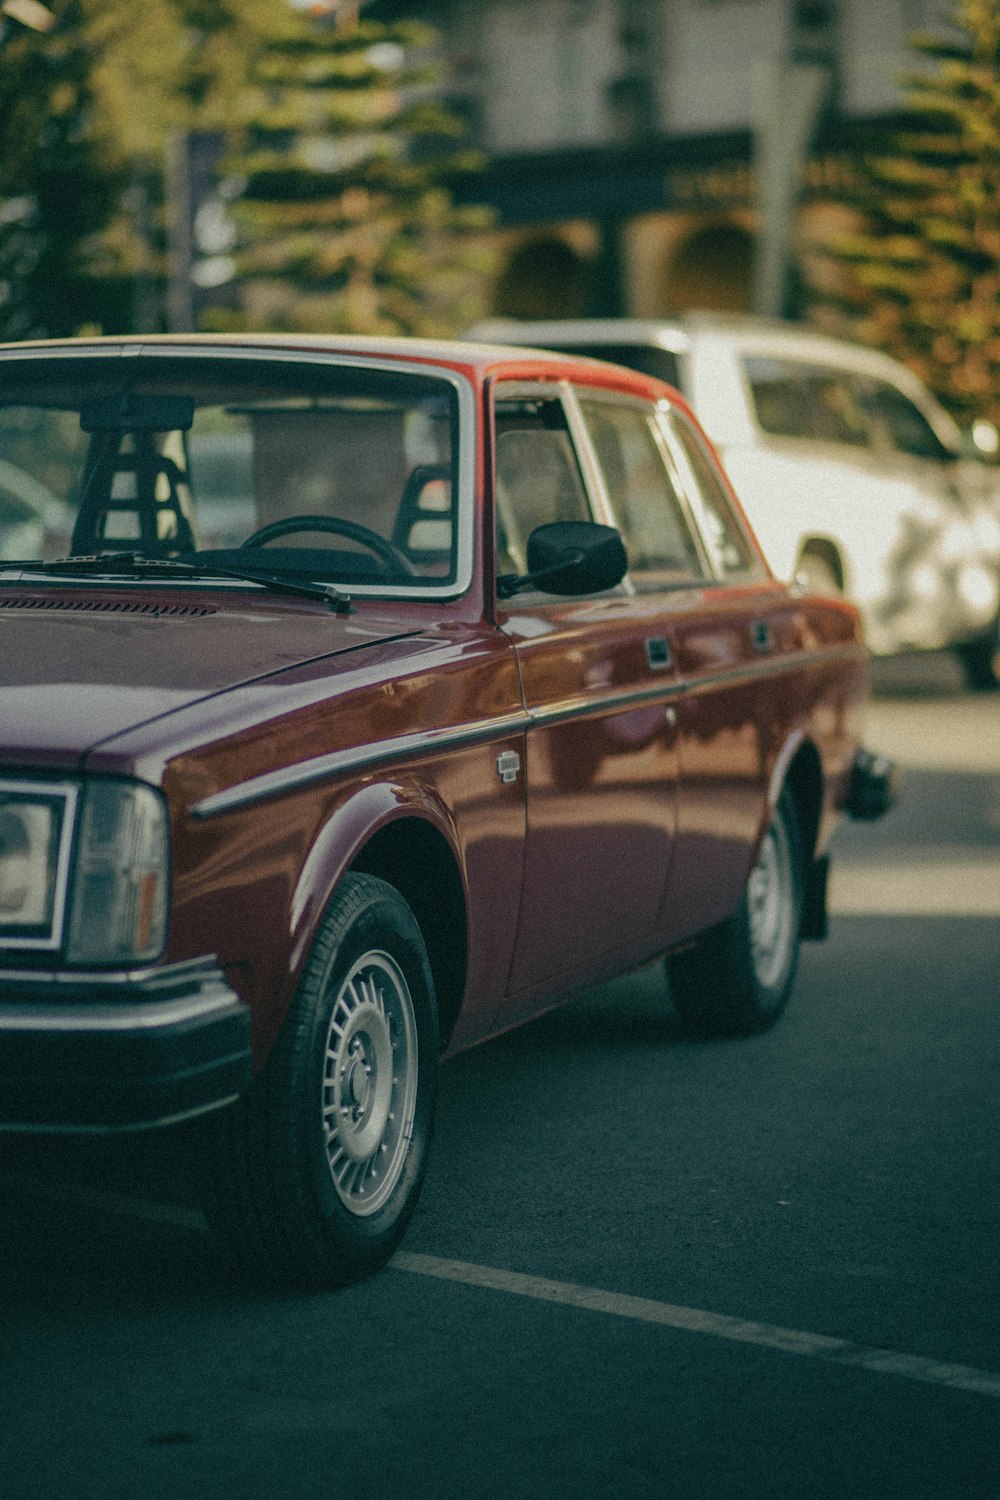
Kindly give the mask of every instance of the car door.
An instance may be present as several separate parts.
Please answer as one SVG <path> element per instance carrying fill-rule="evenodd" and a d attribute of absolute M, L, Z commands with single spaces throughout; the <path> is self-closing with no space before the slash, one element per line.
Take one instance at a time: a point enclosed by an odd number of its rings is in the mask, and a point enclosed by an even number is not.
<path fill-rule="evenodd" d="M 803 607 L 767 574 L 733 504 L 717 463 L 697 428 L 678 408 L 661 408 L 662 426 L 680 484 L 696 520 L 711 569 L 700 587 L 674 597 L 670 633 L 678 670 L 678 817 L 674 853 L 664 898 L 663 927 L 673 944 L 725 918 L 736 905 L 769 813 L 769 790 L 773 771 L 804 709 L 797 695 L 806 688 L 806 677 L 789 670 L 789 658 L 802 652 L 807 628 Z"/>
<path fill-rule="evenodd" d="M 497 601 L 498 623 L 515 647 L 524 703 L 529 716 L 525 767 L 510 766 L 510 776 L 523 775 L 527 802 L 527 829 L 519 926 L 505 1017 L 512 1020 L 528 1006 L 528 994 L 636 961 L 653 950 L 674 832 L 676 788 L 675 666 L 660 611 L 644 596 L 622 586 L 591 597 L 559 598 L 536 587 Z M 507 384 L 495 388 L 495 494 L 499 574 L 525 574 L 527 536 L 540 523 L 594 518 L 601 519 L 601 483 L 578 406 L 568 385 Z"/>

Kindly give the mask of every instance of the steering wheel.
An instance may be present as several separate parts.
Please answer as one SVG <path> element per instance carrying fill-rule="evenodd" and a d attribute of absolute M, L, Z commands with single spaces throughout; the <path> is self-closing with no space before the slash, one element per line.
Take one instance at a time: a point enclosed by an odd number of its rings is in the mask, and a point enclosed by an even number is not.
<path fill-rule="evenodd" d="M 399 547 L 370 528 L 348 520 L 324 515 L 302 515 L 279 519 L 260 528 L 242 542 L 240 550 L 262 548 L 267 542 L 289 534 L 306 531 L 322 531 L 348 538 L 366 547 L 384 562 L 408 576 L 416 576 L 414 566 Z"/>

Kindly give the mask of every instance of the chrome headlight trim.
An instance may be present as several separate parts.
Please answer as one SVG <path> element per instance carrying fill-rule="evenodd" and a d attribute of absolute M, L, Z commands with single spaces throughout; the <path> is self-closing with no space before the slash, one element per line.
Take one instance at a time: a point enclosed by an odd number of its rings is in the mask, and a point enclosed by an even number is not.
<path fill-rule="evenodd" d="M 139 781 L 95 778 L 83 783 L 73 866 L 73 887 L 66 927 L 65 958 L 69 964 L 87 966 L 131 965 L 154 961 L 164 949 L 169 915 L 170 850 L 169 821 L 165 800 L 157 789 Z"/>
<path fill-rule="evenodd" d="M 64 932 L 79 788 L 75 783 L 0 777 L 0 808 L 43 807 L 58 821 L 54 859 L 51 849 L 45 857 L 47 870 L 45 897 L 46 915 L 43 922 L 23 924 L 34 928 L 45 927 L 43 932 L 19 933 L 14 922 L 5 920 L 0 910 L 0 948 L 28 952 L 54 952 L 61 947 Z"/>

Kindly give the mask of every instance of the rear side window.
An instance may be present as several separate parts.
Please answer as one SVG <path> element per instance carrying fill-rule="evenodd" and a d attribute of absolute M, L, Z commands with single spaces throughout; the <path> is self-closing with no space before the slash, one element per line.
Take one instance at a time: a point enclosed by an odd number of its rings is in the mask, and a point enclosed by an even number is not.
<path fill-rule="evenodd" d="M 678 465 L 682 472 L 692 508 L 696 515 L 714 573 L 720 577 L 762 572 L 761 564 L 734 509 L 716 462 L 700 437 L 687 420 L 674 410 L 663 417 L 667 429 L 678 449 Z"/>
<path fill-rule="evenodd" d="M 664 573 L 687 578 L 703 574 L 701 564 L 679 492 L 668 469 L 654 409 L 638 403 L 622 403 L 580 396 L 580 407 L 602 472 L 611 508 L 626 544 L 631 574 Z"/>
<path fill-rule="evenodd" d="M 807 439 L 856 447 L 869 447 L 872 435 L 869 417 L 860 400 L 856 381 L 846 372 L 826 366 L 772 357 L 748 356 L 743 361 L 743 369 L 750 391 L 757 420 L 763 431 L 775 436 Z"/>

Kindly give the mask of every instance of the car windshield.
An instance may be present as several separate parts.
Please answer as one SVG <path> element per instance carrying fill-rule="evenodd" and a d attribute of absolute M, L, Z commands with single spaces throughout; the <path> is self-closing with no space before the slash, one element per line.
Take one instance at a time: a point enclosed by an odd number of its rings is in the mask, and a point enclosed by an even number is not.
<path fill-rule="evenodd" d="M 42 562 L 100 556 L 183 563 L 194 568 L 231 568 L 348 585 L 356 592 L 424 592 L 455 585 L 459 575 L 458 389 L 448 378 L 351 362 L 204 356 L 106 355 L 13 359 L 0 366 L 0 559 Z"/>

